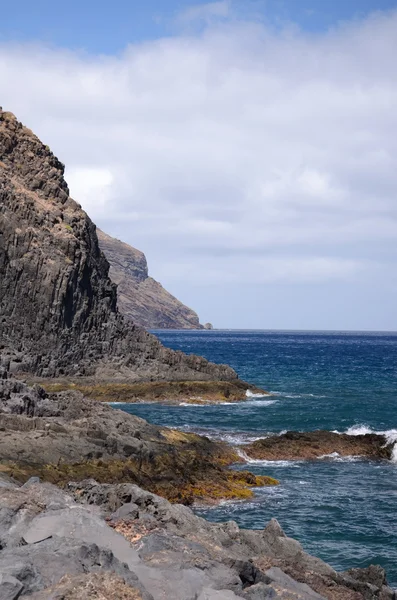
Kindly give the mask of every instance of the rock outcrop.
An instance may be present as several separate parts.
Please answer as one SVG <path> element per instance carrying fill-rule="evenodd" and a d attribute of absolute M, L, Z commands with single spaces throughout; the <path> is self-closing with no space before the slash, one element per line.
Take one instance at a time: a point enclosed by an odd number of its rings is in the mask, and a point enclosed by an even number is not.
<path fill-rule="evenodd" d="M 148 329 L 203 329 L 198 316 L 194 311 L 186 306 L 171 294 L 158 282 L 149 276 L 146 258 L 142 252 L 119 240 L 111 237 L 98 229 L 97 233 L 100 247 L 104 253 L 110 265 L 109 275 L 111 279 L 117 286 L 118 306 L 121 313 L 136 324 Z"/>
<path fill-rule="evenodd" d="M 263 530 L 251 531 L 240 529 L 234 521 L 214 525 L 197 516 L 187 507 L 175 505 L 132 484 L 102 485 L 93 480 L 70 483 L 64 492 L 49 484 L 42 484 L 36 477 L 21 487 L 8 481 L 0 487 L 0 597 L 9 600 L 26 597 L 35 600 L 81 600 L 92 598 L 103 600 L 227 600 L 245 599 L 250 600 L 394 600 L 394 592 L 388 587 L 383 569 L 376 566 L 340 573 L 324 562 L 307 554 L 298 542 L 287 537 L 276 520 L 270 521 Z"/>
<path fill-rule="evenodd" d="M 300 432 L 290 431 L 280 435 L 257 440 L 244 447 L 248 456 L 255 459 L 268 460 L 293 460 L 300 459 L 331 458 L 335 456 L 359 456 L 377 459 L 391 459 L 395 442 L 389 442 L 384 435 L 376 434 L 348 435 L 324 430 L 308 432 Z"/>
<path fill-rule="evenodd" d="M 95 226 L 84 211 L 70 196 L 64 177 L 64 166 L 39 139 L 10 113 L 0 110 L 0 353 L 3 361 L 10 361 L 10 369 L 54 377 L 62 375 L 94 375 L 103 379 L 126 378 L 130 380 L 233 380 L 238 377 L 230 367 L 211 364 L 203 358 L 172 351 L 163 347 L 156 338 L 132 323 L 126 321 L 118 311 L 116 287 L 108 277 L 109 265 L 99 246 Z"/>
<path fill-rule="evenodd" d="M 279 483 L 271 478 L 256 476 L 248 472 L 228 470 L 226 466 L 239 460 L 235 451 L 224 443 L 214 442 L 207 438 L 149 424 L 144 420 L 100 403 L 86 399 L 80 393 L 68 392 L 48 394 L 38 385 L 32 388 L 13 378 L 5 378 L 7 374 L 3 370 L 0 382 L 0 469 L 23 482 L 32 475 L 39 475 L 47 481 L 64 485 L 71 477 L 78 478 L 94 477 L 101 482 L 133 482 L 175 501 L 191 504 L 194 500 L 207 501 L 216 501 L 223 498 L 246 498 L 252 496 L 251 486 Z"/>

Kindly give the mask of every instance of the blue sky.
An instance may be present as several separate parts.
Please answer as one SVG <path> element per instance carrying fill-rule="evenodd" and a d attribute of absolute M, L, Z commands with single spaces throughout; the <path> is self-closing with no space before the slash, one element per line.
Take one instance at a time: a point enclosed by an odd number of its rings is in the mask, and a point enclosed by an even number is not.
<path fill-rule="evenodd" d="M 203 4 L 189 1 L 106 2 L 75 1 L 60 3 L 33 1 L 2 5 L 0 27 L 0 105 L 13 112 L 43 140 L 66 165 L 66 176 L 72 195 L 102 229 L 145 252 L 151 275 L 208 321 L 221 328 L 397 330 L 397 69 L 397 2 L 389 0 L 288 0 L 246 1 L 220 0 Z"/>
<path fill-rule="evenodd" d="M 110 1 L 98 0 L 73 0 L 55 3 L 51 0 L 16 0 L 11 2 L 4 3 L 1 9 L 0 41 L 39 41 L 68 48 L 84 50 L 95 53 L 115 53 L 121 51 L 127 44 L 173 34 L 178 26 L 174 19 L 177 15 L 201 4 L 194 0 L 147 0 L 143 1 L 115 0 Z M 390 10 L 397 6 L 396 0 L 240 0 L 234 4 L 239 18 L 260 18 L 277 27 L 288 22 L 293 23 L 307 31 L 320 32 L 332 27 L 342 21 L 365 17 L 368 13 L 378 10 Z"/>

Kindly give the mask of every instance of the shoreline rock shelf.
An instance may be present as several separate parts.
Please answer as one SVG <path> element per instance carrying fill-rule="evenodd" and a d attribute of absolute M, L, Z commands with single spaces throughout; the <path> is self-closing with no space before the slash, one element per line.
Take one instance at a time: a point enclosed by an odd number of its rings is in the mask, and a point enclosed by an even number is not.
<path fill-rule="evenodd" d="M 82 378 L 71 380 L 59 380 L 28 377 L 29 383 L 37 383 L 49 392 L 57 392 L 70 390 L 80 392 L 87 398 L 103 402 L 114 403 L 125 403 L 154 402 L 178 405 L 182 403 L 203 404 L 214 404 L 224 402 L 242 402 L 247 400 L 247 390 L 253 393 L 260 393 L 265 396 L 270 394 L 240 380 L 230 381 L 179 381 L 141 382 L 137 383 L 113 381 L 103 381 L 99 382 Z"/>

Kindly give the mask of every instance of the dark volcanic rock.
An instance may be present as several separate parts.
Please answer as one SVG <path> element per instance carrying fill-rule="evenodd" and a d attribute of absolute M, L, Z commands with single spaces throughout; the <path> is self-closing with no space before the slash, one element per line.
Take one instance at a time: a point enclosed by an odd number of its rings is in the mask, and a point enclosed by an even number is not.
<path fill-rule="evenodd" d="M 12 371 L 24 371 L 46 376 L 73 375 L 95 375 L 102 378 L 118 376 L 132 380 L 232 380 L 238 377 L 231 368 L 211 364 L 201 357 L 189 356 L 164 348 L 156 338 L 132 323 L 128 322 L 118 313 L 116 287 L 108 277 L 109 265 L 99 247 L 95 226 L 77 203 L 70 198 L 68 188 L 63 176 L 64 167 L 48 148 L 28 129 L 22 126 L 11 113 L 0 110 L 0 353 L 5 361 L 10 360 Z"/>
<path fill-rule="evenodd" d="M 308 432 L 299 432 L 291 431 L 281 435 L 258 440 L 244 447 L 247 455 L 255 459 L 272 460 L 312 459 L 322 457 L 336 453 L 342 456 L 361 456 L 371 458 L 377 458 L 390 459 L 393 451 L 393 443 L 388 443 L 385 436 L 376 434 L 351 435 L 341 434 L 323 430 Z"/>
<path fill-rule="evenodd" d="M 113 238 L 98 229 L 97 233 L 100 246 L 110 264 L 109 274 L 113 282 L 117 284 L 118 306 L 121 313 L 137 324 L 148 329 L 203 329 L 197 314 L 164 289 L 161 284 L 149 276 L 147 263 L 145 255 L 140 251 L 117 239 Z"/>
<path fill-rule="evenodd" d="M 239 460 L 235 451 L 226 444 L 212 441 L 207 438 L 152 425 L 140 418 L 112 408 L 107 405 L 86 399 L 79 392 L 66 392 L 48 394 L 38 386 L 31 388 L 20 381 L 11 379 L 0 379 L 0 461 L 4 472 L 21 481 L 37 474 L 47 481 L 63 484 L 72 477 L 79 478 L 94 477 L 103 482 L 131 481 L 142 485 L 175 501 L 190 503 L 195 499 L 210 500 L 247 497 L 253 494 L 249 487 L 278 483 L 274 480 L 245 472 L 228 470 L 225 466 Z M 6 479 L 0 482 L 0 487 L 8 484 Z"/>

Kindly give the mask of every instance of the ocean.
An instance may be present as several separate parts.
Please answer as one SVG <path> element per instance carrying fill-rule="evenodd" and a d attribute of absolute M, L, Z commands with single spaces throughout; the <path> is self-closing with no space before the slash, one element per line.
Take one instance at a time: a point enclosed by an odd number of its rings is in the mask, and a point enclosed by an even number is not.
<path fill-rule="evenodd" d="M 273 397 L 250 397 L 245 403 L 210 406 L 164 406 L 157 404 L 132 404 L 117 407 L 155 423 L 198 433 L 239 445 L 243 452 L 245 442 L 289 430 L 306 431 L 321 429 L 351 433 L 382 432 L 391 440 L 397 440 L 397 333 L 261 331 L 216 331 L 154 331 L 166 346 L 189 353 L 200 354 L 213 362 L 230 364 L 243 379 L 273 393 Z M 254 499 L 248 501 L 228 502 L 209 508 L 196 508 L 197 513 L 214 522 L 234 520 L 242 527 L 260 529 L 274 516 L 278 519 L 286 534 L 299 540 L 308 552 L 323 559 L 338 570 L 366 566 L 372 563 L 381 564 L 387 571 L 389 584 L 397 588 L 397 442 L 394 461 L 370 461 L 355 457 L 318 459 L 313 461 L 250 461 L 241 468 L 247 468 L 256 473 L 269 475 L 280 480 L 279 487 L 257 489 Z"/>

